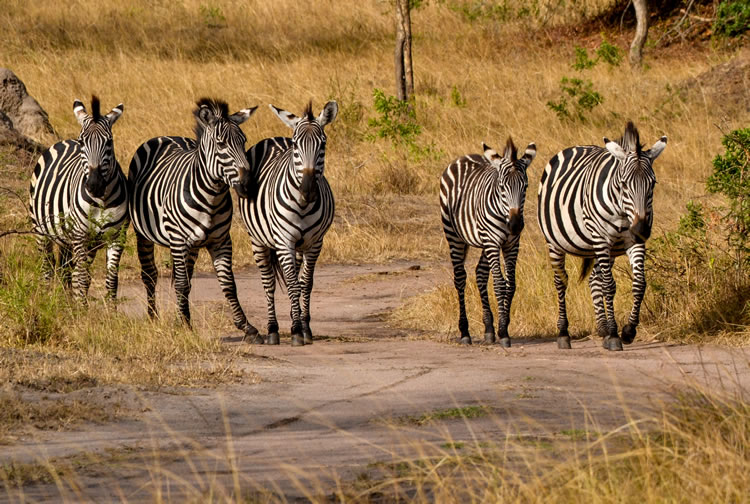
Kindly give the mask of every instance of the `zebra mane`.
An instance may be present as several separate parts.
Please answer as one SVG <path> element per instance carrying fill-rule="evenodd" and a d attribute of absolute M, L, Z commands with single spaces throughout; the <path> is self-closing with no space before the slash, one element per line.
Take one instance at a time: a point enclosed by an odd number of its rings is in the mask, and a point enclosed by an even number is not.
<path fill-rule="evenodd" d="M 97 95 L 92 95 L 91 102 L 91 115 L 95 123 L 101 118 L 100 107 L 100 100 Z"/>
<path fill-rule="evenodd" d="M 618 142 L 623 149 L 629 152 L 635 152 L 640 154 L 643 146 L 640 142 L 639 133 L 632 121 L 628 121 L 624 134 Z"/>
<path fill-rule="evenodd" d="M 312 110 L 312 100 L 310 100 L 304 110 L 303 113 L 307 118 L 307 119 L 311 121 L 314 120 L 314 116 Z"/>
<path fill-rule="evenodd" d="M 216 116 L 227 121 L 229 116 L 228 109 L 228 105 L 225 101 L 204 97 L 196 102 L 197 107 L 193 112 L 196 119 L 196 125 L 194 129 L 197 139 L 199 143 L 201 138 L 205 130 L 205 125 L 202 121 L 199 115 L 201 109 L 205 107 L 209 109 Z"/>

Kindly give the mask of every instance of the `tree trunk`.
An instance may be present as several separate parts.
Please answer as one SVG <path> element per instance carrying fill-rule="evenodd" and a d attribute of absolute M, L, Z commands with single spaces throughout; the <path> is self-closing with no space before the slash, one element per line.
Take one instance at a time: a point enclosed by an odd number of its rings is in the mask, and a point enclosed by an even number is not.
<path fill-rule="evenodd" d="M 648 7 L 647 0 L 633 0 L 636 17 L 636 32 L 630 48 L 629 60 L 632 67 L 640 67 L 642 64 L 642 54 L 644 45 L 647 39 L 648 29 Z"/>
<path fill-rule="evenodd" d="M 409 0 L 395 0 L 396 22 L 396 44 L 394 56 L 397 98 L 402 101 L 408 101 L 413 93 L 413 73 L 411 44 L 412 40 L 411 31 Z"/>

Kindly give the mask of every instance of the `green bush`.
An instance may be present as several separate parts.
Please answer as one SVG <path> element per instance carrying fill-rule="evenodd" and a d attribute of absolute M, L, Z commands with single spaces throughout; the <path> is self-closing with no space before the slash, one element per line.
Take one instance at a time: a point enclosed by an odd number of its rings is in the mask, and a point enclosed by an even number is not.
<path fill-rule="evenodd" d="M 750 0 L 734 0 L 730 1 L 724 1 L 720 3 L 717 10 L 713 28 L 713 32 L 715 36 L 724 37 L 735 37 L 743 34 L 750 26 Z"/>
<path fill-rule="evenodd" d="M 576 78 L 562 77 L 560 84 L 560 88 L 562 92 L 561 98 L 557 101 L 548 101 L 547 106 L 556 113 L 558 117 L 561 121 L 570 120 L 586 121 L 586 116 L 597 106 L 603 102 L 603 98 L 600 93 L 594 90 L 592 81 Z"/>

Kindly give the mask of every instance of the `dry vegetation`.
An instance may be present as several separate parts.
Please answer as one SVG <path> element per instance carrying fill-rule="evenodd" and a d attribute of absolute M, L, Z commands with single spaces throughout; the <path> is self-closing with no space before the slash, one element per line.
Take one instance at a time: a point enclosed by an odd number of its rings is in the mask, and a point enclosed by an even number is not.
<path fill-rule="evenodd" d="M 4 0 L 0 15 L 0 63 L 16 73 L 49 114 L 52 124 L 64 139 L 79 134 L 71 111 L 73 99 L 97 93 L 107 108 L 123 101 L 126 111 L 114 130 L 117 155 L 124 168 L 140 143 L 158 134 L 191 135 L 193 103 L 203 94 L 226 99 L 232 109 L 272 103 L 298 113 L 310 98 L 318 109 L 328 98 L 339 101 L 340 117 L 328 128 L 327 175 L 337 199 L 337 217 L 324 246 L 324 262 L 373 262 L 412 258 L 449 264 L 438 216 L 438 175 L 456 156 L 479 151 L 482 141 L 497 147 L 509 134 L 520 144 L 535 141 L 539 151 L 531 169 L 511 331 L 513 336 L 544 337 L 554 335 L 556 298 L 542 238 L 535 223 L 537 184 L 546 160 L 566 146 L 619 136 L 627 119 L 634 119 L 648 145 L 666 133 L 670 144 L 656 164 L 655 237 L 676 229 L 687 200 L 720 203 L 703 192 L 713 156 L 721 152 L 722 131 L 748 125 L 750 110 L 739 109 L 725 116 L 727 96 L 706 93 L 699 83 L 682 92 L 682 84 L 734 54 L 698 46 L 648 49 L 644 72 L 602 65 L 586 71 L 605 101 L 582 122 L 561 122 L 545 104 L 559 96 L 560 77 L 570 75 L 575 46 L 597 47 L 603 38 L 598 34 L 572 39 L 553 27 L 608 8 L 607 0 L 578 1 L 575 9 L 556 10 L 548 1 L 536 16 L 504 22 L 487 15 L 470 21 L 459 7 L 477 3 L 430 0 L 413 13 L 417 120 L 423 131 L 415 140 L 422 153 L 416 156 L 384 140 L 368 141 L 374 89 L 392 90 L 392 21 L 387 0 L 351 3 L 333 0 L 256 2 L 233 0 L 130 0 L 126 2 Z M 458 450 L 449 439 L 443 452 L 394 465 L 395 469 L 341 490 L 340 497 L 355 501 L 390 492 L 424 501 L 605 502 L 746 501 L 750 484 L 747 474 L 750 416 L 746 402 L 729 401 L 702 394 L 647 424 L 632 423 L 624 433 L 580 442 L 571 458 L 548 457 L 543 450 L 531 450 L 522 472 L 502 470 L 506 447 L 475 445 Z M 67 412 L 76 405 L 64 396 L 81 384 L 63 377 L 83 376 L 97 384 L 128 383 L 149 387 L 186 386 L 256 379 L 233 364 L 242 355 L 228 352 L 202 328 L 230 328 L 225 314 L 197 314 L 198 331 L 188 331 L 167 319 L 154 323 L 118 315 L 96 301 L 86 314 L 71 304 L 65 292 L 39 283 L 33 241 L 30 237 L 0 238 L 0 382 L 27 389 L 37 387 L 64 395 L 58 406 Z M 665 324 L 665 302 L 648 290 L 639 337 L 697 338 L 695 317 L 708 302 L 698 289 L 683 303 L 672 304 Z M 391 323 L 429 330 L 438 337 L 454 337 L 456 305 L 452 282 L 400 308 Z M 25 192 L 33 160 L 0 151 L 0 230 L 26 227 Z M 573 335 L 585 335 L 595 328 L 588 290 L 583 284 L 569 289 L 568 311 Z M 250 142 L 288 132 L 264 107 L 243 128 Z M 718 322 L 709 329 L 733 344 L 748 342 L 747 318 L 732 319 L 705 311 Z M 0 411 L 16 411 L 0 427 L 46 413 L 21 402 L 15 392 L 1 392 Z M 252 265 L 249 241 L 238 219 L 233 229 L 236 268 Z M 630 308 L 627 263 L 618 261 L 618 319 Z M 471 281 L 467 299 L 473 334 L 480 333 L 481 311 L 475 285 Z M 121 275 L 138 278 L 132 235 Z M 49 463 L 43 470 L 51 481 L 74 476 L 74 471 L 57 472 Z M 626 49 L 628 35 L 613 31 L 606 36 L 613 44 Z M 0 481 L 15 482 L 21 468 L 0 469 Z M 96 407 L 77 414 L 83 420 L 101 420 Z M 721 277 L 706 275 L 704 286 L 720 287 Z M 103 275 L 101 253 L 93 272 L 100 282 Z M 209 498 L 238 497 L 229 489 Z M 211 270 L 205 253 L 197 267 Z M 157 256 L 166 273 L 167 252 Z M 609 441 L 619 447 L 610 457 Z M 577 265 L 568 263 L 572 279 Z"/>

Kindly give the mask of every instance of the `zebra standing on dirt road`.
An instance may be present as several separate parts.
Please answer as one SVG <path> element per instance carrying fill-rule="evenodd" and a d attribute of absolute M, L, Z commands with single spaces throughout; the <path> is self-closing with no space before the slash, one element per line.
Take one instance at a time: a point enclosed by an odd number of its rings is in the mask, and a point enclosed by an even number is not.
<path fill-rule="evenodd" d="M 91 279 L 89 268 L 99 248 L 106 247 L 106 284 L 108 300 L 115 300 L 117 293 L 119 264 L 125 241 L 125 233 L 129 222 L 127 182 L 114 153 L 112 127 L 124 111 L 121 103 L 105 115 L 101 115 L 99 97 L 92 96 L 90 116 L 80 100 L 74 101 L 73 111 L 82 128 L 78 139 L 58 142 L 43 153 L 38 159 L 31 179 L 29 208 L 37 238 L 38 247 L 43 256 L 42 268 L 45 279 L 50 280 L 55 268 L 54 243 L 58 244 L 63 283 L 68 287 L 71 283 L 71 258 L 72 262 L 72 281 L 75 294 L 85 305 Z"/>
<path fill-rule="evenodd" d="M 481 248 L 482 252 L 476 268 L 476 275 L 483 308 L 483 320 L 485 327 L 484 342 L 495 343 L 495 334 L 487 287 L 491 269 L 498 306 L 498 338 L 501 345 L 508 348 L 511 344 L 508 329 L 511 305 L 515 290 L 515 270 L 521 232 L 524 226 L 523 211 L 528 181 L 526 171 L 536 154 L 535 143 L 530 143 L 522 157 L 517 159 L 517 149 L 509 136 L 503 156 L 483 144 L 484 155 L 468 155 L 457 159 L 448 166 L 441 177 L 440 192 L 441 215 L 444 232 L 449 245 L 454 272 L 454 283 L 458 294 L 460 343 L 471 344 L 468 320 L 466 314 L 464 294 L 466 283 L 465 259 L 469 246 Z M 505 265 L 505 279 L 501 267 L 501 252 Z"/>
<path fill-rule="evenodd" d="M 138 256 L 141 264 L 141 276 L 147 291 L 148 313 L 153 318 L 156 314 L 155 291 L 158 273 L 154 258 L 154 243 L 170 248 L 172 260 L 173 276 L 179 310 L 186 323 L 190 324 L 189 296 L 194 265 L 200 248 L 207 248 L 223 291 L 231 306 L 234 324 L 253 342 L 262 341 L 256 328 L 249 323 L 238 301 L 232 266 L 232 244 L 230 234 L 232 214 L 232 201 L 229 189 L 234 188 L 240 197 L 244 197 L 253 183 L 245 154 L 245 136 L 239 126 L 253 114 L 257 107 L 242 110 L 230 116 L 226 102 L 204 98 L 197 102 L 197 108 L 194 112 L 196 120 L 196 140 L 182 137 L 156 137 L 142 144 L 136 151 L 130 164 L 128 180 L 131 188 L 130 212 L 137 239 Z"/>
<path fill-rule="evenodd" d="M 277 137 L 263 140 L 247 151 L 247 156 L 258 183 L 258 192 L 240 200 L 241 215 L 251 238 L 254 257 L 260 270 L 268 307 L 268 344 L 279 344 L 278 323 L 276 318 L 274 294 L 276 274 L 285 283 L 291 303 L 291 345 L 298 346 L 313 343 L 313 337 L 310 327 L 310 302 L 315 264 L 322 248 L 324 235 L 332 223 L 334 214 L 334 199 L 329 185 L 324 176 L 326 138 L 324 127 L 335 119 L 339 108 L 335 101 L 329 101 L 316 119 L 313 115 L 311 102 L 300 118 L 285 110 L 270 106 L 279 119 L 294 130 L 291 138 Z"/>
<path fill-rule="evenodd" d="M 546 240 L 558 296 L 558 348 L 571 349 L 565 300 L 568 277 L 565 271 L 565 255 L 569 254 L 584 258 L 581 276 L 582 281 L 590 269 L 589 283 L 594 306 L 599 336 L 604 337 L 603 346 L 609 350 L 623 350 L 622 343 L 629 344 L 634 340 L 639 319 L 640 306 L 646 289 L 644 269 L 645 243 L 649 237 L 653 220 L 653 191 L 656 181 L 652 163 L 666 147 L 667 137 L 663 136 L 649 150 L 643 151 L 637 130 L 632 122 L 628 122 L 623 137 L 617 142 L 604 138 L 605 148 L 597 146 L 575 146 L 561 151 L 549 161 L 542 176 L 538 196 L 538 217 L 540 226 Z M 633 306 L 628 322 L 622 329 L 622 336 L 618 336 L 613 304 L 616 286 L 612 274 L 613 259 L 624 254 L 628 255 L 633 274 Z"/>

